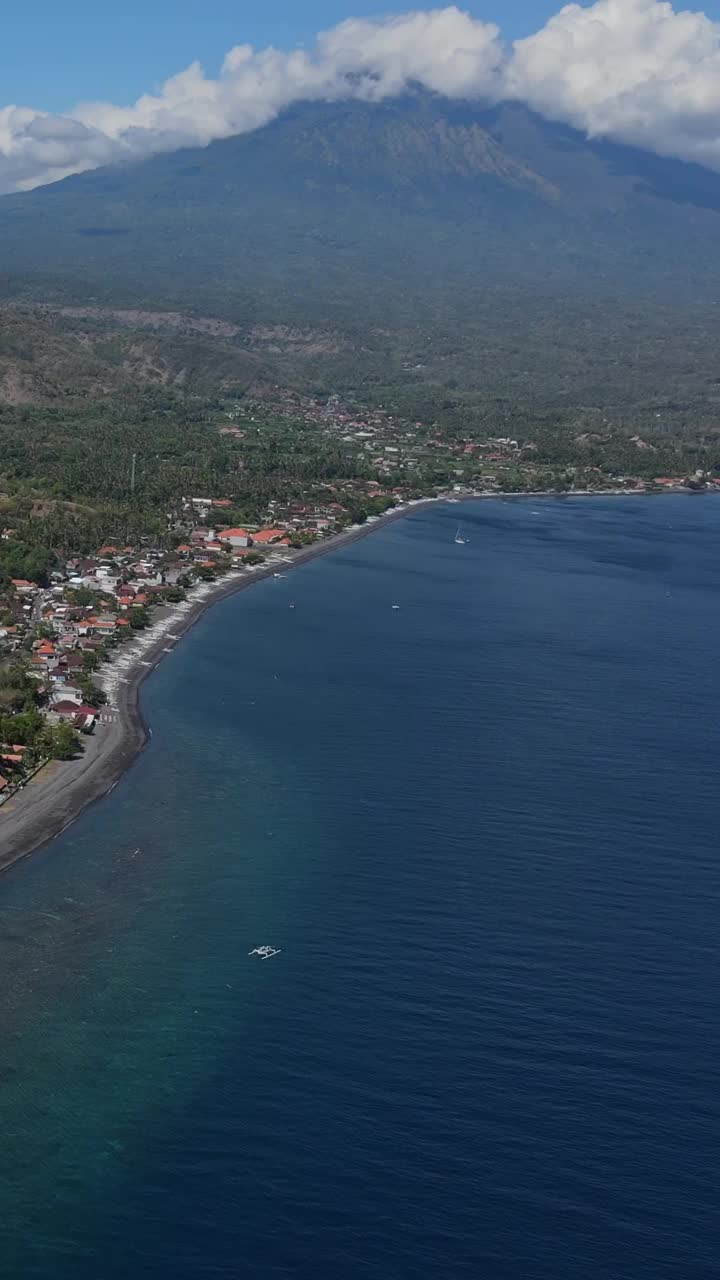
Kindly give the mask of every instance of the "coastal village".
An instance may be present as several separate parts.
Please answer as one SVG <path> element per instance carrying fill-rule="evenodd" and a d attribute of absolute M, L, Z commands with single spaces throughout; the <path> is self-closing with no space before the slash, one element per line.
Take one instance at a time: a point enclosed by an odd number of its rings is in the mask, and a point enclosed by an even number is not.
<path fill-rule="evenodd" d="M 199 601 L 235 579 L 277 573 L 316 544 L 378 519 L 390 510 L 442 494 L 451 498 L 512 492 L 647 492 L 688 488 L 720 488 L 720 480 L 699 473 L 692 477 L 609 476 L 596 467 L 564 467 L 561 475 L 538 462 L 536 444 L 502 436 L 451 440 L 420 423 L 404 422 L 381 409 L 357 411 L 333 395 L 325 402 L 276 389 L 271 406 L 264 400 L 226 403 L 215 429 L 225 444 L 238 449 L 236 472 L 242 474 L 244 445 L 269 411 L 278 420 L 306 424 L 329 441 L 338 441 L 352 463 L 349 478 L 329 483 L 315 481 L 301 498 L 268 498 L 262 523 L 239 523 L 239 500 L 232 493 L 182 496 L 167 514 L 167 536 L 160 541 L 145 537 L 136 545 L 101 545 L 89 556 L 55 554 L 54 566 L 43 582 L 17 577 L 0 586 L 0 811 L 49 760 L 70 760 L 117 718 L 116 695 L 127 663 L 121 652 L 143 662 L 140 655 L 167 636 L 166 651 L 177 639 L 171 628 Z M 12 544 L 16 531 L 10 526 L 0 529 L 1 541 Z"/>
<path fill-rule="evenodd" d="M 256 421 L 270 414 L 289 423 L 303 422 L 348 451 L 358 469 L 372 472 L 378 480 L 355 494 L 361 505 L 368 493 L 380 496 L 388 486 L 394 496 L 421 497 L 440 490 L 460 494 L 542 493 L 633 492 L 648 493 L 687 489 L 706 490 L 720 489 L 720 477 L 698 468 L 692 474 L 658 475 L 653 473 L 654 446 L 637 433 L 627 433 L 626 450 L 644 463 L 642 470 L 612 471 L 593 463 L 580 461 L 552 463 L 543 458 L 539 441 L 488 432 L 450 435 L 437 424 L 407 420 L 380 407 L 370 409 L 347 403 L 335 393 L 324 401 L 290 390 L 277 387 L 226 406 L 227 425 L 220 426 L 220 434 L 243 444 Z M 579 450 L 609 441 L 607 420 L 602 419 L 600 431 L 583 431 L 573 439 Z"/>
<path fill-rule="evenodd" d="M 83 739 L 114 719 L 115 671 L 124 666 L 123 654 L 130 651 L 135 656 L 158 641 L 169 625 L 233 575 L 279 570 L 301 548 L 309 544 L 309 530 L 321 537 L 337 520 L 338 513 L 312 515 L 314 523 L 302 525 L 305 541 L 297 542 L 295 525 L 248 530 L 237 526 L 215 528 L 227 500 L 192 497 L 185 504 L 189 537 L 172 552 L 156 547 L 102 546 L 93 557 L 72 557 L 52 571 L 48 585 L 21 579 L 12 580 L 0 600 L 0 807 L 50 759 L 71 759 L 81 751 Z"/>

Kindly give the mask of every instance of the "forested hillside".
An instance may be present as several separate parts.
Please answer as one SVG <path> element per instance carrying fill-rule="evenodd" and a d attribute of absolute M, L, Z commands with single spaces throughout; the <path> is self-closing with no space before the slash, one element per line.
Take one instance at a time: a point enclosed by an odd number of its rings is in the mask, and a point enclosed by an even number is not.
<path fill-rule="evenodd" d="M 171 413 L 262 386 L 288 387 L 321 398 L 337 393 L 359 403 L 384 406 L 453 435 L 507 434 L 554 441 L 558 458 L 604 451 L 615 467 L 633 436 L 645 437 L 660 456 L 680 446 L 689 461 L 713 459 L 717 448 L 720 364 L 716 298 L 720 289 L 720 178 L 700 168 L 584 137 L 511 103 L 490 109 L 416 93 L 396 102 L 304 104 L 255 133 L 121 167 L 88 173 L 31 193 L 0 199 L 0 403 L 77 409 L 91 401 L 108 415 L 134 413 L 149 395 Z"/>
<path fill-rule="evenodd" d="M 411 317 L 413 300 L 422 296 L 466 314 L 478 289 L 498 286 L 668 298 L 711 297 L 720 277 L 716 248 L 720 212 L 720 178 L 697 167 L 583 137 L 514 105 L 486 109 L 420 94 L 379 104 L 303 104 L 254 133 L 154 158 L 131 167 L 100 170 L 0 201 L 0 266 L 10 288 L 33 282 L 34 288 L 146 301 L 179 300 L 244 323 L 270 319 L 294 323 L 321 314 L 346 323 L 359 320 L 359 306 L 376 322 L 384 315 L 396 324 Z"/>

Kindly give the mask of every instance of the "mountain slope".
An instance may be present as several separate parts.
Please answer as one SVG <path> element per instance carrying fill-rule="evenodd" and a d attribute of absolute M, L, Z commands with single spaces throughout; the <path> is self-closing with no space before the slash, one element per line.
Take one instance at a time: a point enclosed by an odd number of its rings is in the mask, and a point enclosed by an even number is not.
<path fill-rule="evenodd" d="M 413 314 L 418 298 L 471 301 L 477 290 L 529 288 L 683 297 L 710 296 L 720 284 L 720 177 L 698 168 L 606 143 L 597 143 L 511 104 L 488 110 L 420 95 L 381 104 L 312 104 L 296 108 L 258 132 L 155 158 L 131 167 L 95 171 L 28 194 L 0 199 L 0 270 L 9 289 L 33 287 L 35 294 L 107 300 L 191 303 L 244 322 L 328 317 L 351 324 L 358 310 L 393 323 Z"/>
<path fill-rule="evenodd" d="M 61 405 L 72 408 L 89 400 L 127 400 L 152 389 L 174 396 L 213 394 L 224 387 L 238 391 L 264 379 L 262 360 L 252 352 L 240 350 L 229 342 L 213 340 L 218 326 L 203 329 L 198 321 L 193 328 L 177 324 L 143 323 L 143 317 L 132 315 L 120 326 L 101 313 L 54 314 L 47 309 L 7 305 L 0 307 L 0 405 Z"/>
<path fill-rule="evenodd" d="M 702 169 L 586 138 L 510 103 L 490 109 L 419 95 L 380 104 L 311 104 L 296 108 L 258 132 L 136 164 L 85 174 L 28 194 L 0 199 L 0 300 L 14 305 L 0 309 L 0 400 L 47 402 L 70 395 L 111 396 L 154 385 L 181 396 L 243 385 L 259 376 L 304 389 L 344 389 L 402 405 L 410 417 L 450 416 L 459 429 L 468 415 L 505 424 L 541 411 L 557 422 L 571 409 L 615 410 L 644 429 L 714 421 L 720 397 L 720 345 L 716 301 L 720 287 L 720 177 Z"/>

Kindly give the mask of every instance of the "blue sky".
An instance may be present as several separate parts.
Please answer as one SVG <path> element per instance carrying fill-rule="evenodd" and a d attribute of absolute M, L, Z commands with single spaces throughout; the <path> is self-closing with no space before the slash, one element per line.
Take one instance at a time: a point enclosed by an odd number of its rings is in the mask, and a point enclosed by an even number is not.
<path fill-rule="evenodd" d="M 562 6 L 563 0 L 457 0 L 453 9 L 441 0 L 248 0 L 7 0 L 14 12 L 0 43 L 0 192 L 23 189 L 101 165 L 149 156 L 182 145 L 198 145 L 264 126 L 296 102 L 366 94 L 370 75 L 375 97 L 398 95 L 412 82 L 451 98 L 515 98 L 541 114 L 588 132 L 720 170 L 720 0 L 705 0 L 705 13 L 685 13 L 679 0 L 586 0 L 586 4 Z M 356 23 L 351 38 L 330 33 L 318 51 L 314 37 L 350 17 L 376 20 Z M 236 55 L 222 77 L 217 77 L 224 54 L 239 44 L 253 45 L 259 56 Z M 513 51 L 508 42 L 525 34 L 535 38 Z M 208 79 L 187 67 L 200 61 Z M 505 43 L 497 38 L 489 20 L 497 23 Z M 296 52 L 304 42 L 311 54 Z M 555 15 L 552 32 L 544 24 Z"/>
<path fill-rule="evenodd" d="M 61 112 L 80 99 L 110 99 L 116 102 L 130 102 L 197 58 L 214 72 L 227 48 L 245 41 L 261 46 L 271 43 L 287 48 L 350 16 L 379 16 L 385 13 L 440 8 L 444 1 L 356 0 L 183 0 L 9 0 L 13 20 L 5 22 L 0 51 L 0 106 L 11 102 Z M 456 0 L 459 6 L 478 18 L 499 23 L 508 39 L 539 28 L 561 6 L 562 0 Z M 720 0 L 705 8 L 720 10 Z"/>

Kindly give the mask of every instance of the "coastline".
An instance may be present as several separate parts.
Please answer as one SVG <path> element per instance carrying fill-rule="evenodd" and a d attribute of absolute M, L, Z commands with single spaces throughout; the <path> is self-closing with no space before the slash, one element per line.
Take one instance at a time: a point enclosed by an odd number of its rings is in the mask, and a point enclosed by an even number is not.
<path fill-rule="evenodd" d="M 112 713 L 112 722 L 99 724 L 84 745 L 83 754 L 71 762 L 50 762 L 19 792 L 0 809 L 0 874 L 52 841 L 63 832 L 91 805 L 109 793 L 148 743 L 150 732 L 140 709 L 140 690 L 145 680 L 172 649 L 212 606 L 281 571 L 286 572 L 367 536 L 418 509 L 438 504 L 440 498 L 427 498 L 389 512 L 370 523 L 357 526 L 252 570 L 232 571 L 214 583 L 196 589 L 184 604 L 169 607 L 160 621 L 141 634 L 126 651 L 120 650 L 106 671 L 99 673 L 110 698 L 106 711 Z"/>
<path fill-rule="evenodd" d="M 70 826 L 85 809 L 108 794 L 146 746 L 151 734 L 140 709 L 140 693 L 143 683 L 165 656 L 212 606 L 283 570 L 288 571 L 368 536 L 415 511 L 426 509 L 441 503 L 497 499 L 537 500 L 543 497 L 633 496 L 633 490 L 608 490 L 567 493 L 540 492 L 516 494 L 486 492 L 418 499 L 359 526 L 355 526 L 302 550 L 285 554 L 254 570 L 232 571 L 216 582 L 197 588 L 185 603 L 167 608 L 162 618 L 118 654 L 102 675 L 108 698 L 112 721 L 98 724 L 93 735 L 87 739 L 83 754 L 73 761 L 48 763 L 17 795 L 0 808 L 0 875 L 34 851 L 47 845 Z"/>

